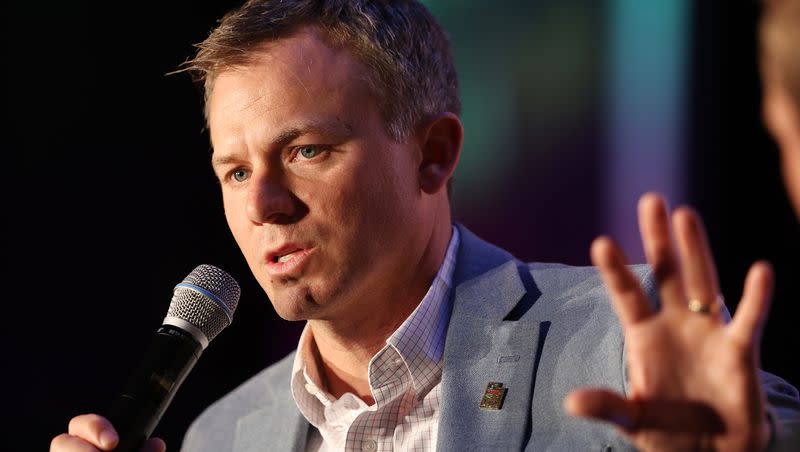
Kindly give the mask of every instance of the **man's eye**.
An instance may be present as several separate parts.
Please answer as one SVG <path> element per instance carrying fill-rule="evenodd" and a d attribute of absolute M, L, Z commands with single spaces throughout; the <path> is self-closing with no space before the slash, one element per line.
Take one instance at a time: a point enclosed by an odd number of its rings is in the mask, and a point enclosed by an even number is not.
<path fill-rule="evenodd" d="M 236 169 L 231 175 L 231 176 L 234 180 L 238 182 L 242 182 L 246 180 L 248 178 L 249 174 L 246 170 L 242 169 Z"/>
<path fill-rule="evenodd" d="M 316 157 L 322 151 L 318 147 L 314 146 L 303 146 L 298 149 L 298 154 L 302 157 L 306 159 L 310 159 Z"/>

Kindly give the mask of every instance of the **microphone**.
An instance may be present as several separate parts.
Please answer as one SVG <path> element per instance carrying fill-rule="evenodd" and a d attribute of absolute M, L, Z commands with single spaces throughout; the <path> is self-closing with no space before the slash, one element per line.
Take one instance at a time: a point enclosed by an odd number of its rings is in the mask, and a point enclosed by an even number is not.
<path fill-rule="evenodd" d="M 106 415 L 119 434 L 120 440 L 115 452 L 138 452 L 154 430 L 181 384 L 211 340 L 230 324 L 240 296 L 240 288 L 237 282 L 223 270 L 210 265 L 199 265 L 183 281 L 175 286 L 172 299 L 162 325 L 156 332 L 143 360 L 109 410 Z"/>

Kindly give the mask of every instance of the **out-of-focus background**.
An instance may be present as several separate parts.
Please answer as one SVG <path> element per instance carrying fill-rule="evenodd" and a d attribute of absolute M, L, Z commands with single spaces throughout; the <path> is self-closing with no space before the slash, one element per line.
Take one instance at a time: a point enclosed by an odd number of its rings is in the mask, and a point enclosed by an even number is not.
<path fill-rule="evenodd" d="M 205 406 L 293 348 L 302 325 L 280 320 L 249 272 L 226 227 L 217 186 L 209 165 L 209 146 L 201 111 L 201 94 L 186 74 L 169 76 L 236 1 L 13 3 L 6 6 L 4 34 L 3 235 L 5 317 L 1 353 L 6 400 L 4 449 L 43 450 L 74 414 L 102 411 L 121 388 L 165 314 L 173 286 L 200 263 L 212 263 L 229 271 L 244 287 L 235 322 L 211 344 L 179 392 L 155 433 L 177 451 L 186 427 Z M 642 262 L 635 216 L 636 198 L 646 190 L 661 190 L 673 204 L 692 203 L 706 219 L 725 297 L 734 310 L 748 265 L 759 257 L 771 260 L 777 269 L 776 297 L 762 345 L 762 367 L 800 386 L 800 369 L 794 356 L 800 342 L 795 323 L 800 286 L 800 227 L 793 217 L 779 177 L 777 152 L 761 123 L 755 35 L 757 1 L 517 0 L 500 2 L 431 0 L 426 3 L 451 34 L 461 82 L 467 140 L 455 182 L 455 217 L 479 234 L 529 260 L 587 265 L 590 240 L 600 234 L 612 234 L 636 262 Z"/>

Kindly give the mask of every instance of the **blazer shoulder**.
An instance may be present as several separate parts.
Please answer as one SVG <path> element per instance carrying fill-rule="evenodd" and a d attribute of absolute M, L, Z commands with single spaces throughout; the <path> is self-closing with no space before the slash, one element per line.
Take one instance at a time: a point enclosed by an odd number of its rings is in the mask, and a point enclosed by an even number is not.
<path fill-rule="evenodd" d="M 591 277 L 597 275 L 597 267 L 593 266 L 578 266 L 554 262 L 528 262 L 527 265 L 531 272 L 552 272 L 555 274 L 560 273 L 571 276 L 578 276 Z M 643 280 L 652 276 L 652 268 L 647 264 L 632 264 L 626 266 L 637 276 Z"/>
<path fill-rule="evenodd" d="M 296 351 L 291 353 L 250 378 L 209 406 L 193 421 L 184 437 L 182 450 L 189 451 L 199 451 L 226 450 L 218 447 L 222 444 L 231 444 L 236 433 L 237 421 L 252 412 L 271 405 L 277 405 L 294 404 L 288 384 Z"/>
<path fill-rule="evenodd" d="M 597 267 L 593 266 L 575 266 L 558 263 L 538 262 L 533 262 L 525 264 L 537 290 L 543 294 L 545 299 L 559 301 L 558 306 L 568 307 L 588 302 L 594 303 L 598 299 L 606 300 L 608 296 L 607 290 Z M 638 280 L 643 290 L 655 308 L 658 306 L 657 287 L 651 266 L 645 264 L 628 265 L 628 268 Z M 604 304 L 610 309 L 610 303 Z"/>

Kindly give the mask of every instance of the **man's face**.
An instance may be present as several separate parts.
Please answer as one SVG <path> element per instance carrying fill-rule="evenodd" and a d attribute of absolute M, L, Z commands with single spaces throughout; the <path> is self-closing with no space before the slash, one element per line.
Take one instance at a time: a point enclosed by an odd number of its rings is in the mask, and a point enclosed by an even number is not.
<path fill-rule="evenodd" d="M 398 144 L 387 135 L 379 107 L 367 86 L 364 68 L 346 49 L 332 50 L 314 29 L 306 29 L 289 38 L 265 45 L 249 65 L 220 73 L 209 100 L 209 123 L 214 152 L 212 162 L 221 184 L 227 222 L 251 269 L 280 315 L 287 319 L 331 319 L 366 315 L 373 299 L 403 288 L 393 287 L 394 279 L 413 266 L 426 240 L 425 231 L 431 221 L 419 189 L 418 172 L 421 156 L 414 140 Z"/>

